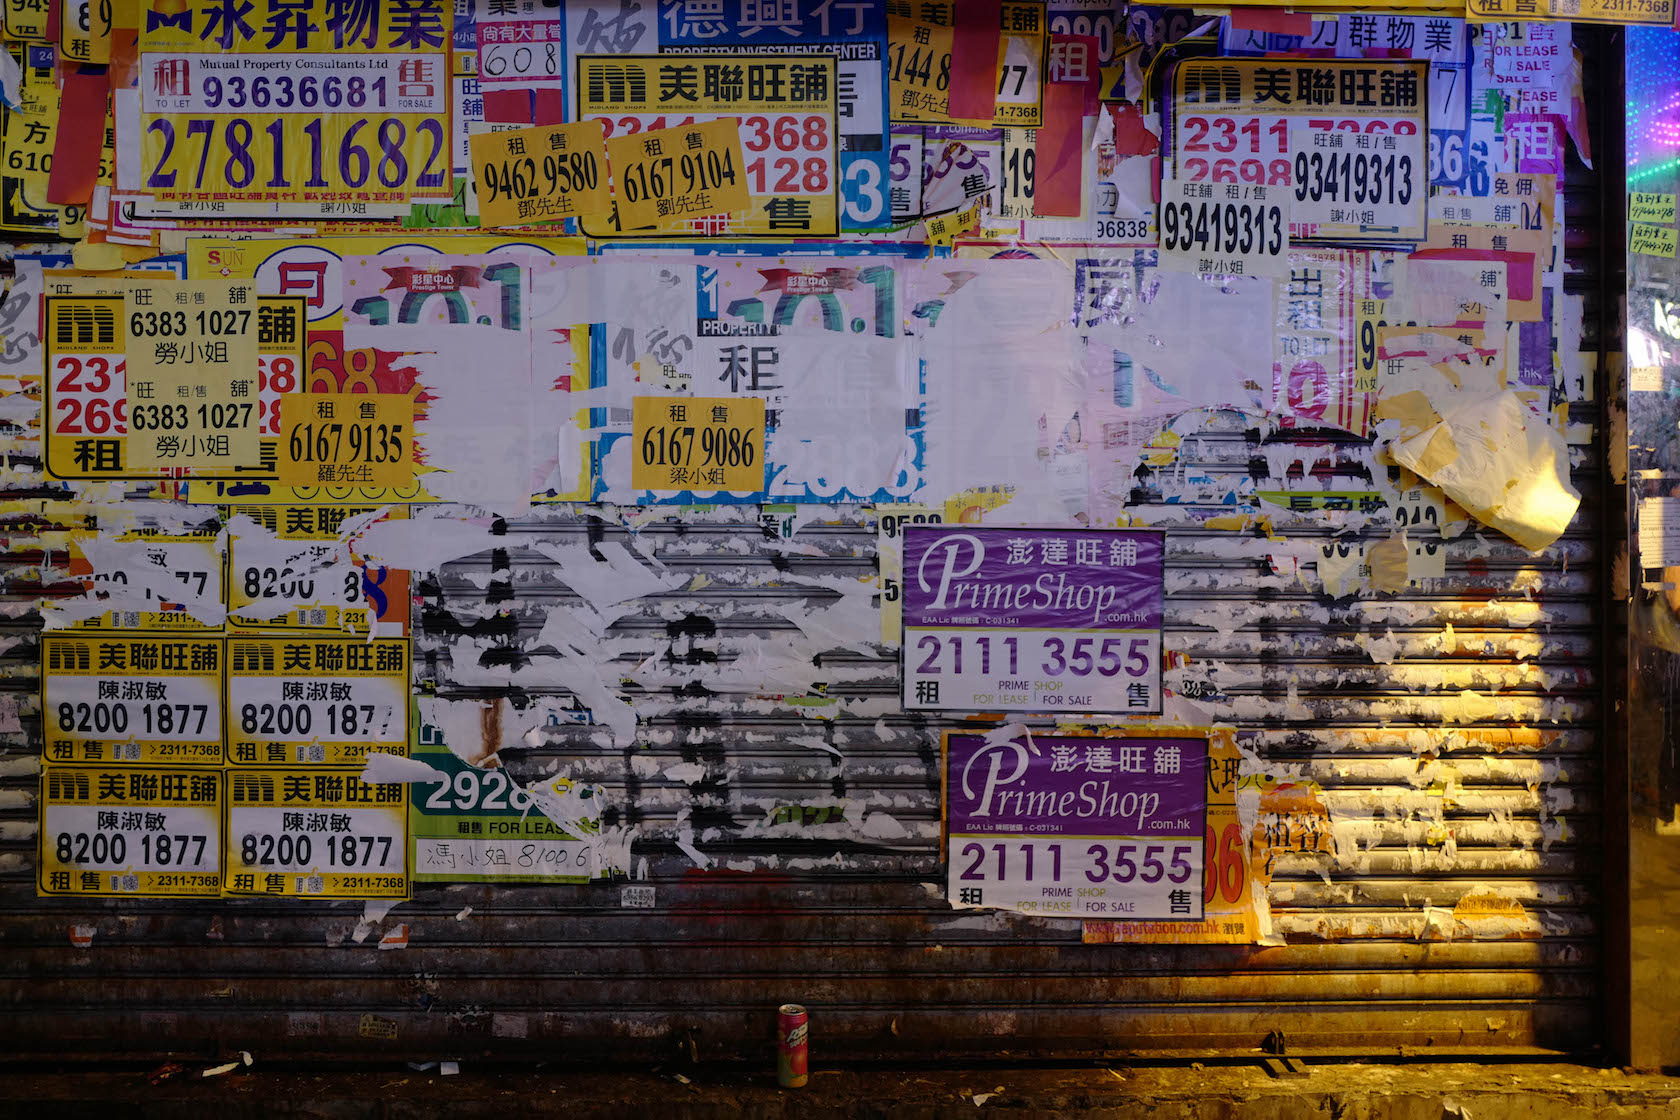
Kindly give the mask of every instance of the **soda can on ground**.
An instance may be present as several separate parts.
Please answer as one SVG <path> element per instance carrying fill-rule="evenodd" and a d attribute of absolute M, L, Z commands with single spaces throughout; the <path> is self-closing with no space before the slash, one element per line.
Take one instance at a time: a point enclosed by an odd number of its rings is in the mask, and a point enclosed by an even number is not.
<path fill-rule="evenodd" d="M 783 1088 L 803 1088 L 808 1083 L 808 1017 L 805 1007 L 795 1004 L 783 1004 L 778 1010 L 778 1081 Z"/>

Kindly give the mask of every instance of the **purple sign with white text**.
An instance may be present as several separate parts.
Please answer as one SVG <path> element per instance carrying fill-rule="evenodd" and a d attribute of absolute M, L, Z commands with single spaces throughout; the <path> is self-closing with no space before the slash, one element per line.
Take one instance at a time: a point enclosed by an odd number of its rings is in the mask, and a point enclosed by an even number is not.
<path fill-rule="evenodd" d="M 908 709 L 1153 714 L 1161 711 L 1160 662 L 1164 536 L 1154 531 L 925 525 L 904 527 L 903 608 L 904 703 Z"/>
<path fill-rule="evenodd" d="M 948 889 L 953 905 L 1003 908 L 1038 914 L 1139 920 L 1199 919 L 1202 915 L 1204 842 L 1206 833 L 1207 741 L 1196 737 L 1101 737 L 1038 735 L 991 741 L 982 735 L 951 734 L 946 741 L 946 799 Z"/>

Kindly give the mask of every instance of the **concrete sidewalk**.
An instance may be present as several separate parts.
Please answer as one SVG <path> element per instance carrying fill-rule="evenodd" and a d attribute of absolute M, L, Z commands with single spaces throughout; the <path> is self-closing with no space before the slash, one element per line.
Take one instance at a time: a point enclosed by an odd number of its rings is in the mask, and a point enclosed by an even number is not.
<path fill-rule="evenodd" d="M 504 1119 L 538 1116 L 663 1118 L 668 1117 L 968 1117 L 992 1113 L 1026 1116 L 1104 1115 L 1169 1120 L 1552 1120 L 1680 1118 L 1680 1079 L 1567 1064 L 1402 1062 L 1393 1064 L 1309 1064 L 1305 1078 L 1274 1079 L 1255 1064 L 903 1070 L 817 1070 L 805 1090 L 779 1091 L 772 1075 L 730 1071 L 671 1073 L 547 1073 L 466 1067 L 455 1077 L 398 1068 L 335 1072 L 293 1072 L 257 1067 L 205 1080 L 196 1066 L 155 1086 L 144 1072 L 77 1069 L 0 1072 L 0 1114 L 42 1120 L 51 1117 L 212 1117 L 216 1120 L 279 1117 Z"/>

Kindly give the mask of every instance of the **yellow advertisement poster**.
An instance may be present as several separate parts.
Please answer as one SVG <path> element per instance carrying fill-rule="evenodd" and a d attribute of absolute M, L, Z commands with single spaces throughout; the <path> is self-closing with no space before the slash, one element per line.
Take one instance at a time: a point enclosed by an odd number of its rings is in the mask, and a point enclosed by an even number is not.
<path fill-rule="evenodd" d="M 140 27 L 141 187 L 155 201 L 213 208 L 219 214 L 362 217 L 452 197 L 449 143 L 448 49 L 452 8 L 442 0 L 407 0 L 399 5 L 342 5 L 323 0 L 255 0 L 235 8 L 150 4 Z"/>
<path fill-rule="evenodd" d="M 684 218 L 729 213 L 745 209 L 751 204 L 745 181 L 738 127 L 726 119 L 614 138 L 607 147 L 614 174 L 618 219 L 631 228 L 656 225 Z"/>
<path fill-rule="evenodd" d="M 3 154 L 0 158 L 6 176 L 16 180 L 32 190 L 40 203 L 45 204 L 45 192 L 50 174 L 59 118 L 60 95 L 49 74 L 43 80 L 33 68 L 27 69 L 20 107 L 6 110 L 0 138 Z"/>
<path fill-rule="evenodd" d="M 228 517 L 250 519 L 263 533 L 233 533 L 228 548 L 228 585 L 229 629 L 237 631 L 309 631 L 366 635 L 372 621 L 390 629 L 383 632 L 407 633 L 409 606 L 409 572 L 334 559 L 343 547 L 338 542 L 344 520 L 375 512 L 379 507 L 320 505 L 279 506 L 255 505 L 229 507 Z M 384 515 L 388 518 L 406 518 L 407 511 L 399 506 Z"/>
<path fill-rule="evenodd" d="M 220 639 L 165 636 L 66 636 L 47 634 L 41 640 L 43 757 L 50 764 L 220 765 L 222 758 L 222 643 Z"/>
<path fill-rule="evenodd" d="M 670 490 L 694 489 L 741 491 L 763 491 L 765 484 L 765 400 L 758 398 L 635 397 L 632 409 L 634 457 L 632 464 L 633 489 Z"/>
<path fill-rule="evenodd" d="M 4 37 L 9 40 L 47 42 L 48 0 L 3 0 L 0 4 L 0 17 L 3 21 Z"/>
<path fill-rule="evenodd" d="M 221 812 L 222 773 L 218 771 L 47 766 L 41 773 L 37 869 L 38 894 L 131 897 L 217 897 L 222 885 Z"/>
<path fill-rule="evenodd" d="M 7 111 L 0 122 L 0 229 L 36 233 L 56 229 L 60 208 L 47 204 L 44 175 L 33 182 L 25 182 L 19 173 L 33 162 L 38 168 L 42 161 L 40 144 L 47 139 L 40 133 L 56 126 L 56 108 L 60 99 L 53 78 L 54 51 L 51 47 L 20 43 L 8 52 L 17 63 L 24 77 L 20 111 Z M 46 0 L 22 0 L 21 4 L 7 3 L 4 8 L 8 38 L 45 40 Z M 24 124 L 16 134 L 7 136 L 14 122 L 26 116 L 40 117 L 44 101 L 51 104 L 51 123 L 37 118 L 38 128 L 31 133 Z M 31 19 L 38 21 L 12 31 L 17 21 Z M 9 154 L 17 144 L 24 144 L 15 160 Z"/>
<path fill-rule="evenodd" d="M 1378 332 L 1387 326 L 1385 300 L 1361 299 L 1357 305 L 1358 334 L 1357 339 L 1355 377 L 1357 392 L 1376 393 L 1378 386 Z"/>
<path fill-rule="evenodd" d="M 576 123 L 471 135 L 469 143 L 481 224 L 488 227 L 559 221 L 577 217 L 602 218 L 611 209 L 604 127 L 600 121 L 584 121 Z"/>
<path fill-rule="evenodd" d="M 104 65 L 110 62 L 113 9 L 114 0 L 60 0 L 59 57 L 70 62 Z"/>
<path fill-rule="evenodd" d="M 1467 15 L 1473 22 L 1521 21 L 1557 21 L 1672 26 L 1676 14 L 1674 0 L 1467 0 Z"/>
<path fill-rule="evenodd" d="M 1629 211 L 1629 219 L 1634 222 L 1649 222 L 1659 224 L 1673 224 L 1676 218 L 1676 196 L 1672 194 L 1641 192 L 1630 192 L 1628 197 Z"/>
<path fill-rule="evenodd" d="M 229 280 L 164 280 L 130 283 L 123 307 L 124 315 L 130 462 L 137 470 L 194 469 L 217 474 L 260 467 L 258 360 L 255 285 Z"/>
<path fill-rule="evenodd" d="M 1048 35 L 1046 4 L 1008 0 L 1001 5 L 997 67 L 991 78 L 995 100 L 991 121 L 953 118 L 949 110 L 951 85 L 964 77 L 952 71 L 956 21 L 966 18 L 957 0 L 938 0 L 905 6 L 905 12 L 889 12 L 887 61 L 891 120 L 895 123 L 962 123 L 985 127 L 1038 128 L 1043 120 L 1042 96 Z"/>
<path fill-rule="evenodd" d="M 209 601 L 225 603 L 224 567 L 217 529 L 209 526 L 188 532 L 164 534 L 146 528 L 105 535 L 76 533 L 69 536 L 69 575 L 80 580 L 89 593 L 110 595 L 120 601 L 105 613 L 70 624 L 76 630 L 135 630 L 177 633 L 220 633 L 221 625 L 210 625 L 182 607 L 185 603 Z"/>
<path fill-rule="evenodd" d="M 896 123 L 949 123 L 948 104 L 954 31 L 954 3 L 935 3 L 925 6 L 919 18 L 910 14 L 888 13 L 889 91 L 892 121 Z"/>
<path fill-rule="evenodd" d="M 365 784 L 354 773 L 308 769 L 228 770 L 223 832 L 226 854 L 225 894 L 334 898 L 407 898 L 409 891 L 408 816 L 405 784 Z"/>
<path fill-rule="evenodd" d="M 836 65 L 832 57 L 743 53 L 689 56 L 585 55 L 577 59 L 577 99 L 580 120 L 600 119 L 604 125 L 615 190 L 616 209 L 605 221 L 583 221 L 582 230 L 591 237 L 830 237 L 839 235 L 839 182 Z M 726 119 L 735 123 L 739 144 L 734 168 L 727 167 L 715 142 L 703 150 L 718 152 L 716 176 L 710 159 L 682 167 L 684 151 L 644 153 L 644 160 L 674 160 L 669 173 L 661 164 L 644 163 L 633 188 L 628 186 L 629 168 L 622 175 L 614 154 L 629 150 L 614 141 Z M 635 207 L 643 197 L 657 199 L 691 188 L 714 190 L 739 182 L 747 191 L 747 204 L 724 215 L 710 208 L 660 216 L 656 210 L 633 210 L 630 218 L 618 212 L 627 199 Z M 642 226 L 636 223 L 651 211 L 659 221 Z M 664 178 L 664 189 L 656 189 L 655 170 Z"/>
<path fill-rule="evenodd" d="M 128 371 L 130 317 L 126 315 L 123 296 L 47 296 L 44 339 L 47 377 L 43 387 L 47 473 L 57 479 L 202 478 L 225 473 L 231 481 L 273 478 L 281 396 L 297 390 L 304 361 L 304 301 L 295 297 L 258 297 L 251 317 L 257 353 L 253 420 L 257 427 L 258 449 L 253 465 L 223 469 L 183 465 L 140 468 L 131 458 Z M 160 333 L 150 340 L 155 363 L 162 343 L 173 343 L 178 364 L 182 356 L 178 338 L 161 334 L 161 320 L 155 318 L 142 324 Z M 145 434 L 153 439 L 181 432 L 163 427 L 164 413 L 147 410 Z M 187 397 L 189 422 L 198 418 L 197 405 L 212 403 Z M 229 377 L 227 404 L 243 404 L 247 401 L 233 396 L 233 377 Z M 115 281 L 123 287 L 157 282 L 125 279 Z M 135 403 L 162 405 L 154 385 L 153 396 Z M 195 327 L 200 307 L 189 305 Z M 170 408 L 167 420 L 179 420 L 178 410 Z M 217 419 L 207 408 L 202 419 Z M 225 408 L 219 418 L 230 419 Z"/>
<path fill-rule="evenodd" d="M 877 521 L 877 566 L 880 591 L 881 643 L 896 648 L 902 639 L 903 563 L 903 527 L 908 524 L 937 524 L 945 521 L 942 513 L 927 505 L 896 505 L 876 507 Z"/>
<path fill-rule="evenodd" d="M 928 244 L 949 249 L 957 238 L 979 229 L 982 200 L 976 202 L 965 209 L 927 218 L 924 223 Z"/>
<path fill-rule="evenodd" d="M 1085 921 L 1082 938 L 1086 944 L 1145 942 L 1188 944 L 1252 944 L 1263 934 L 1255 902 L 1256 887 L 1250 839 L 1239 818 L 1237 800 L 1241 756 L 1229 729 L 1142 729 L 1125 733 L 1153 737 L 1183 736 L 1208 740 L 1206 829 L 1202 886 L 1203 918 L 1195 921 Z"/>
<path fill-rule="evenodd" d="M 1629 251 L 1633 253 L 1663 257 L 1674 257 L 1676 253 L 1676 230 L 1671 226 L 1663 226 L 1636 222 L 1631 225 L 1629 235 Z"/>
<path fill-rule="evenodd" d="M 61 208 L 45 204 L 45 189 L 30 190 L 20 181 L 9 176 L 0 175 L 0 229 L 21 232 L 38 233 L 56 228 L 59 222 Z"/>
<path fill-rule="evenodd" d="M 298 393 L 282 400 L 278 484 L 291 487 L 346 486 L 401 489 L 414 483 L 413 436 L 414 402 L 410 396 L 396 393 Z"/>
<path fill-rule="evenodd" d="M 408 755 L 408 717 L 409 645 L 407 639 L 374 639 L 347 636 L 339 638 L 230 638 L 226 684 L 227 730 L 227 763 L 240 766 L 312 763 L 361 767 L 371 751 Z"/>

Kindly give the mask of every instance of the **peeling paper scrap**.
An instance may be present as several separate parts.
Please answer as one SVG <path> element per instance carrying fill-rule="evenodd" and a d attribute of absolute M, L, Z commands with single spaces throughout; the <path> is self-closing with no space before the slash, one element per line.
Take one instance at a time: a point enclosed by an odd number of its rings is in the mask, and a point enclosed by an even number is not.
<path fill-rule="evenodd" d="M 223 626 L 228 614 L 219 583 L 208 580 L 202 588 L 193 587 L 176 576 L 169 561 L 180 563 L 174 553 L 163 564 L 153 558 L 160 546 L 148 539 L 121 540 L 110 534 L 76 535 L 73 542 L 92 572 L 93 587 L 81 596 L 55 600 L 42 609 L 44 628 L 55 629 L 117 611 L 156 613 L 166 603 L 212 630 Z M 201 569 L 221 565 L 226 551 L 225 533 L 211 539 L 174 544 L 179 553 L 195 557 L 188 562 Z"/>
<path fill-rule="evenodd" d="M 1437 425 L 1390 447 L 1394 460 L 1437 486 L 1483 524 L 1504 533 L 1532 552 L 1540 552 L 1564 533 L 1579 506 L 1580 498 L 1568 479 L 1568 453 L 1558 433 L 1528 410 L 1516 392 L 1507 391 L 1452 406 Z"/>
<path fill-rule="evenodd" d="M 447 776 L 424 762 L 383 751 L 370 751 L 366 758 L 364 769 L 359 778 L 362 782 L 372 784 L 428 782 L 447 780 Z"/>
<path fill-rule="evenodd" d="M 1407 567 L 1410 550 L 1405 534 L 1401 533 L 1366 547 L 1366 555 L 1371 587 L 1379 591 L 1397 592 L 1405 590 L 1408 585 Z"/>
<path fill-rule="evenodd" d="M 509 545 L 507 538 L 494 532 L 494 522 L 488 518 L 464 520 L 465 510 L 453 510 L 448 507 L 435 507 L 436 516 L 396 520 L 380 520 L 388 510 L 382 509 L 345 522 L 342 533 L 354 553 L 369 563 L 410 571 L 435 571 L 445 563 Z"/>
<path fill-rule="evenodd" d="M 698 850 L 693 844 L 694 836 L 692 828 L 685 826 L 679 834 L 676 840 L 676 847 L 685 854 L 702 870 L 710 868 L 714 862 L 711 858 Z"/>
<path fill-rule="evenodd" d="M 1333 598 L 1342 598 L 1356 594 L 1361 585 L 1361 575 L 1365 560 L 1364 548 L 1356 539 L 1349 543 L 1334 542 L 1320 547 L 1317 569 L 1325 593 Z"/>
<path fill-rule="evenodd" d="M 367 900 L 360 918 L 351 935 L 351 940 L 358 944 L 362 943 L 372 933 L 374 926 L 381 922 L 401 900 Z"/>
<path fill-rule="evenodd" d="M 18 698 L 7 696 L 0 698 L 0 733 L 22 733 L 24 729 L 19 718 Z"/>

